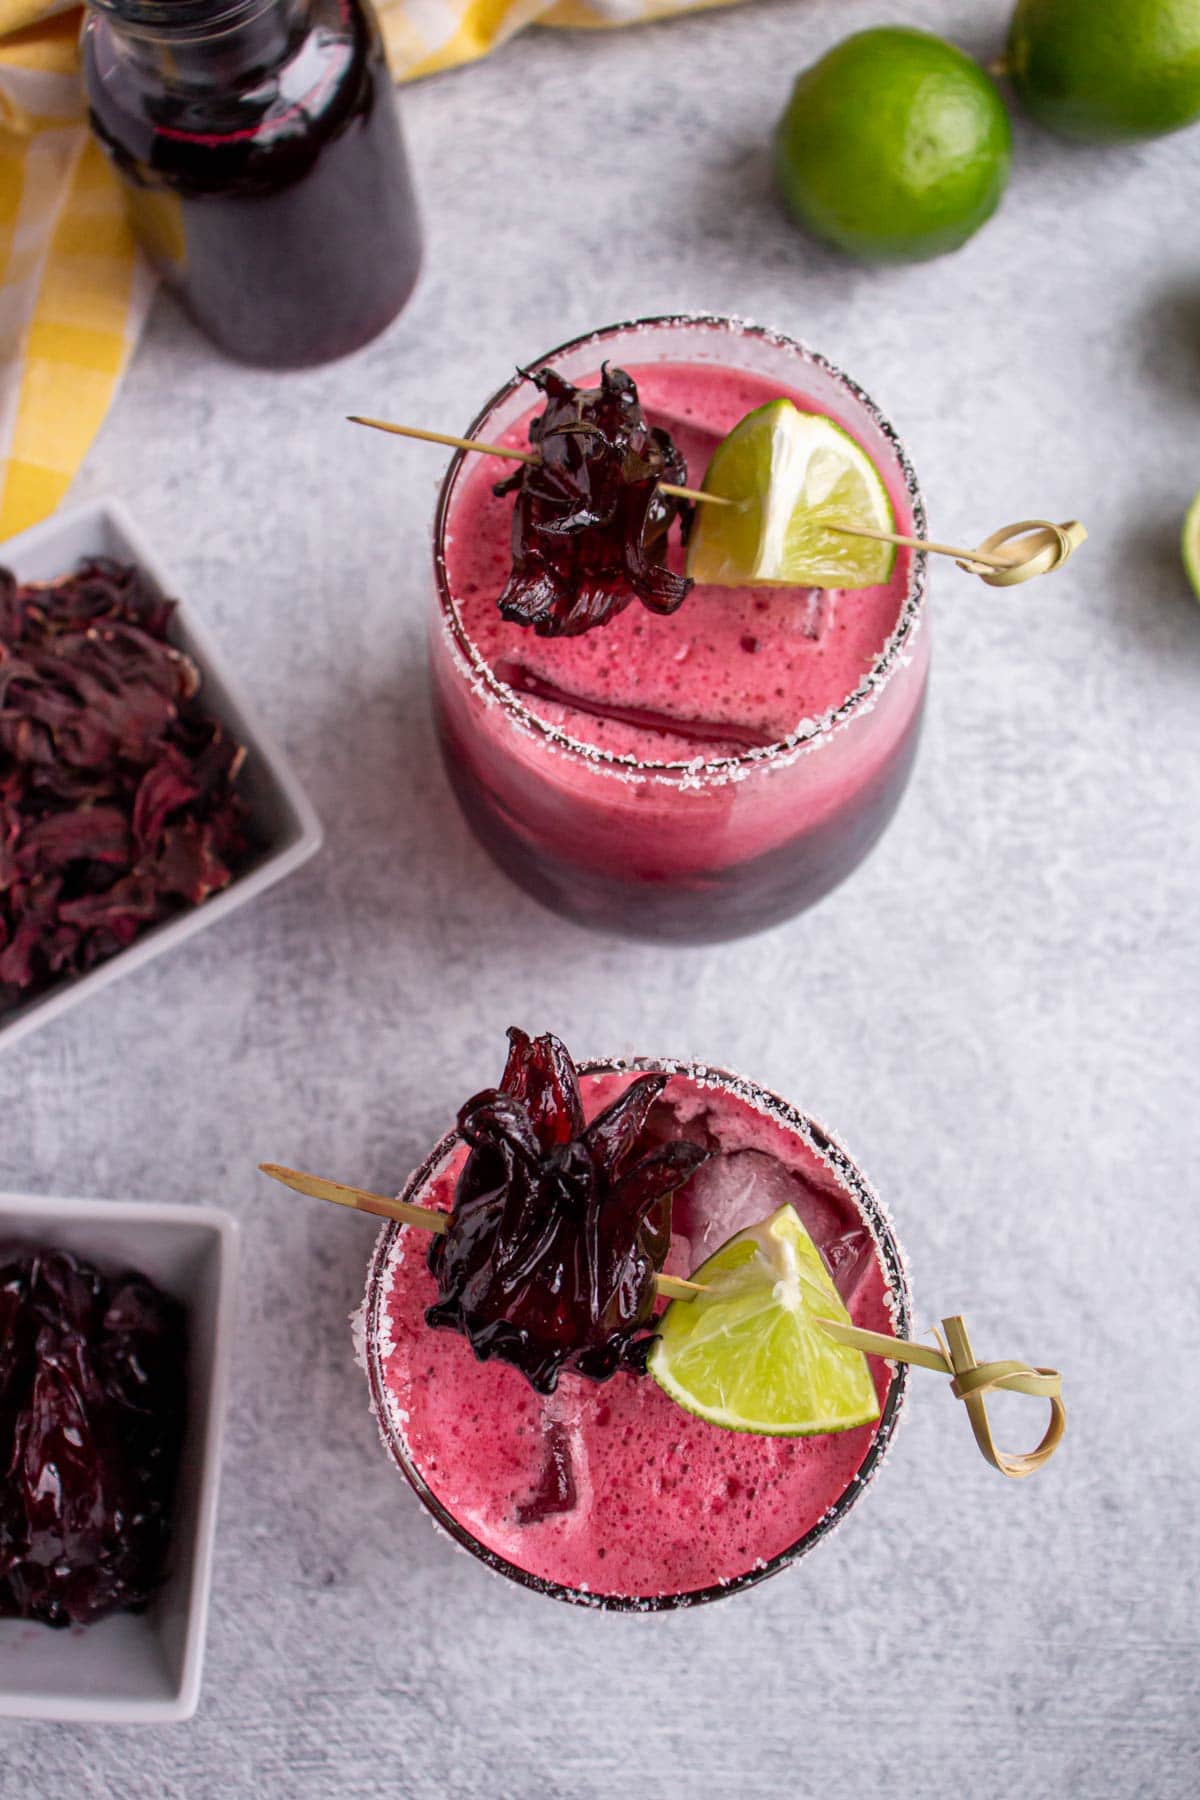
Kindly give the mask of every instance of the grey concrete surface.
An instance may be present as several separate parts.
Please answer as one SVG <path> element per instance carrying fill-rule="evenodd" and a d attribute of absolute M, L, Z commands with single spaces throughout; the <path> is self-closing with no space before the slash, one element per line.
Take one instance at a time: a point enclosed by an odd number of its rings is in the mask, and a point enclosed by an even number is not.
<path fill-rule="evenodd" d="M 855 268 L 799 238 L 772 199 L 763 139 L 797 69 L 848 29 L 901 14 L 994 55 L 1007 9 L 999 0 L 781 0 L 611 36 L 526 35 L 488 63 L 408 91 L 404 101 L 429 233 L 425 273 L 408 315 L 358 359 L 302 377 L 247 374 L 212 355 L 164 300 L 76 491 L 123 495 L 221 639 L 300 768 L 329 830 L 324 855 L 284 888 L 0 1061 L 0 1186 L 227 1204 L 246 1226 L 245 1281 L 202 1710 L 191 1725 L 155 1731 L 12 1726 L 0 1733 L 0 1792 L 8 1796 L 389 1796 L 453 1800 L 962 1795 L 1185 1796 L 1197 1785 L 1196 1075 L 1200 617 L 1176 558 L 1177 523 L 1200 478 L 1200 133 L 1106 154 L 1063 146 L 1017 121 L 1014 178 L 1000 215 L 957 257 L 885 273 Z M 594 323 L 677 307 L 738 311 L 803 335 L 857 373 L 907 435 L 939 533 L 968 537 L 1030 512 L 1086 518 L 1092 541 L 1065 575 L 1007 596 L 935 571 L 936 666 L 927 734 L 903 813 L 867 867 L 823 906 L 774 933 L 724 949 L 667 952 L 594 937 L 545 915 L 494 872 L 457 817 L 430 736 L 422 655 L 428 527 L 441 456 L 343 427 L 350 409 L 457 426 L 512 363 Z M 439 1539 L 379 1452 L 345 1322 L 359 1295 L 372 1226 L 269 1189 L 253 1166 L 270 1157 L 395 1187 L 463 1094 L 495 1075 L 508 1022 L 555 1029 L 582 1053 L 647 1049 L 723 1060 L 790 1094 L 843 1133 L 890 1201 L 909 1249 L 922 1321 L 962 1309 L 983 1352 L 1024 1355 L 1066 1371 L 1071 1435 L 1054 1467 L 1029 1485 L 1007 1484 L 984 1466 L 948 1393 L 924 1375 L 889 1467 L 844 1531 L 788 1577 L 720 1606 L 656 1621 L 581 1614 L 501 1585 Z"/>

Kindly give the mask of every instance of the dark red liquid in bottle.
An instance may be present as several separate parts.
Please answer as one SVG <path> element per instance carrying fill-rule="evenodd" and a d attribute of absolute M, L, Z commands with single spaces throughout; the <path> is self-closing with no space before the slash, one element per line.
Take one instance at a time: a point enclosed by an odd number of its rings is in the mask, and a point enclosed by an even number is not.
<path fill-rule="evenodd" d="M 375 20 L 364 0 L 92 0 L 83 49 L 92 127 L 123 180 L 130 215 L 139 240 L 198 325 L 229 355 L 267 367 L 303 367 L 344 355 L 376 337 L 401 310 L 415 282 L 420 260 L 419 227 L 395 99 Z"/>

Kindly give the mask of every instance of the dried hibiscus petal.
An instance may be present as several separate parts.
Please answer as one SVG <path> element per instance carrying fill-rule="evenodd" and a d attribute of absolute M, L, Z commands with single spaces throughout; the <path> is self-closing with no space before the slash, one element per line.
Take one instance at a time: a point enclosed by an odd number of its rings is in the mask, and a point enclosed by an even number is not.
<path fill-rule="evenodd" d="M 494 491 L 517 494 L 512 523 L 512 571 L 498 603 L 503 617 L 545 636 L 576 636 L 611 619 L 636 596 L 653 612 L 672 613 L 689 593 L 691 581 L 669 570 L 662 561 L 672 521 L 688 517 L 688 502 L 662 493 L 658 483 L 685 484 L 687 467 L 667 432 L 647 424 L 632 377 L 605 364 L 597 389 L 578 389 L 550 368 L 528 375 L 546 396 L 545 410 L 529 424 L 530 441 L 540 455 Z"/>
<path fill-rule="evenodd" d="M 130 943 L 139 931 L 227 885 L 246 848 L 245 812 L 234 786 L 244 753 L 197 702 L 198 670 L 168 639 L 175 604 L 157 595 L 136 568 L 96 558 L 56 582 L 24 585 L 0 569 L 0 1012 L 63 975 L 77 974 Z"/>
<path fill-rule="evenodd" d="M 20 833 L 19 845 L 14 860 L 19 873 L 30 877 L 55 872 L 62 864 L 73 861 L 90 861 L 123 865 L 128 863 L 131 851 L 129 823 L 123 811 L 114 805 L 97 805 L 77 810 L 47 813 L 28 822 Z"/>
<path fill-rule="evenodd" d="M 144 851 L 157 842 L 162 835 L 168 815 L 198 798 L 200 790 L 189 769 L 187 761 L 180 752 L 167 745 L 161 758 L 146 770 L 139 783 L 134 798 L 132 812 L 132 827 L 134 836 L 140 850 Z"/>
<path fill-rule="evenodd" d="M 217 852 L 218 837 L 215 824 L 188 818 L 165 830 L 153 866 L 154 876 L 163 892 L 180 896 L 194 906 L 226 886 L 231 878 L 231 872 Z"/>
<path fill-rule="evenodd" d="M 514 1028 L 509 1031 L 510 1052 L 500 1088 L 485 1090 L 464 1104 L 458 1127 L 470 1151 L 458 1181 L 449 1229 L 431 1242 L 427 1263 L 438 1284 L 438 1300 L 425 1312 L 428 1324 L 459 1329 L 482 1361 L 494 1356 L 514 1364 L 539 1392 L 552 1392 L 564 1367 L 600 1381 L 623 1369 L 642 1372 L 651 1342 L 656 1277 L 670 1243 L 670 1198 L 708 1157 L 708 1150 L 680 1139 L 664 1144 L 646 1136 L 647 1119 L 668 1078 L 658 1073 L 639 1077 L 603 1112 L 585 1126 L 576 1070 L 563 1045 L 549 1034 L 535 1039 Z"/>

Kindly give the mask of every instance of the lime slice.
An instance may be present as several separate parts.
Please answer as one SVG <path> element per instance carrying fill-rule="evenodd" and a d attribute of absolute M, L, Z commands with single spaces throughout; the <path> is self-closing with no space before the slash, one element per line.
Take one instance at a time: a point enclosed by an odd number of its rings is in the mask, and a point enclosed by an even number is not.
<path fill-rule="evenodd" d="M 1181 545 L 1183 562 L 1195 593 L 1200 599 L 1200 493 L 1198 493 L 1190 506 L 1184 522 Z"/>
<path fill-rule="evenodd" d="M 689 545 L 687 573 L 707 585 L 865 588 L 889 580 L 895 560 L 895 546 L 829 530 L 832 521 L 894 532 L 895 520 L 887 490 L 875 466 L 859 445 L 827 416 L 801 413 L 792 401 L 780 398 L 751 411 L 716 447 L 704 478 L 703 491 L 735 501 L 736 506 L 698 505 Z"/>
<path fill-rule="evenodd" d="M 723 1428 L 773 1436 L 802 1436 L 845 1431 L 875 1420 L 880 1415 L 874 1383 L 864 1353 L 833 1341 L 815 1321 L 821 1316 L 845 1323 L 850 1319 L 819 1253 L 792 1206 L 784 1204 L 774 1215 L 728 1240 L 692 1277 L 710 1291 L 689 1300 L 673 1301 L 659 1322 L 659 1336 L 649 1357 L 648 1370 L 667 1395 L 689 1411 Z"/>

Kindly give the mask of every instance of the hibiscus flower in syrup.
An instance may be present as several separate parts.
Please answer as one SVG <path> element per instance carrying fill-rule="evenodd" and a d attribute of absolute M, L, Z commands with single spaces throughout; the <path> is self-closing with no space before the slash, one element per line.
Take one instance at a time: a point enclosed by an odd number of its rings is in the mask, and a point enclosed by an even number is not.
<path fill-rule="evenodd" d="M 692 582 L 663 563 L 671 523 L 691 520 L 689 503 L 661 491 L 659 483 L 683 485 L 687 477 L 686 463 L 666 431 L 648 425 L 631 375 L 605 364 L 598 389 L 578 389 L 551 368 L 528 375 L 546 397 L 545 410 L 529 424 L 530 443 L 540 456 L 494 489 L 497 494 L 517 493 L 512 523 L 512 571 L 498 604 L 505 618 L 545 636 L 576 636 L 606 622 L 636 598 L 654 612 L 671 613 L 687 598 Z"/>
<path fill-rule="evenodd" d="M 438 1284 L 439 1298 L 426 1312 L 427 1324 L 460 1330 L 481 1360 L 496 1356 L 517 1366 L 539 1392 L 552 1392 L 564 1367 L 601 1381 L 623 1368 L 641 1373 L 654 1338 L 655 1281 L 670 1244 L 670 1196 L 706 1161 L 707 1149 L 680 1139 L 665 1143 L 646 1131 L 649 1112 L 669 1079 L 664 1073 L 641 1076 L 589 1124 L 585 1123 L 576 1070 L 566 1048 L 550 1034 L 533 1039 L 514 1027 L 509 1032 L 510 1051 L 499 1088 L 485 1090 L 463 1105 L 457 1123 L 470 1152 L 458 1180 L 449 1228 L 429 1245 L 428 1265 Z"/>

